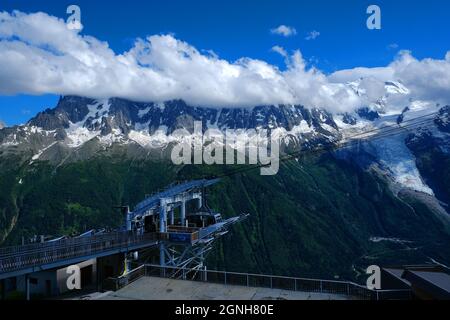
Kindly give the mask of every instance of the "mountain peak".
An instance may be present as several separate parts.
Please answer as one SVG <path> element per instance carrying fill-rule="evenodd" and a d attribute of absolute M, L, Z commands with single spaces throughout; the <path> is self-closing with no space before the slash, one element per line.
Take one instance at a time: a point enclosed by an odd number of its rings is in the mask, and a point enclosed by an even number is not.
<path fill-rule="evenodd" d="M 73 96 L 65 96 L 60 98 L 56 107 L 39 113 L 25 125 L 0 130 L 0 147 L 7 148 L 14 152 L 26 152 L 31 157 L 31 161 L 46 160 L 57 163 L 90 158 L 101 152 L 117 147 L 127 150 L 131 156 L 150 155 L 155 148 L 155 155 L 171 153 L 165 147 L 176 141 L 175 130 L 183 128 L 193 135 L 194 121 L 202 121 L 202 131 L 213 129 L 222 131 L 231 130 L 244 130 L 267 129 L 276 130 L 277 134 L 282 140 L 283 147 L 296 150 L 338 141 L 350 135 L 394 123 L 401 126 L 403 121 L 398 121 L 399 114 L 384 113 L 378 108 L 370 106 L 349 113 L 332 115 L 324 109 L 309 108 L 299 105 L 259 106 L 251 108 L 211 108 L 190 106 L 181 100 L 173 100 L 160 103 L 150 102 L 135 102 L 118 98 L 95 99 Z M 388 167 L 395 181 L 415 190 L 427 190 L 425 184 L 421 184 L 421 178 L 414 163 L 414 158 L 405 145 L 405 136 L 378 140 L 372 147 L 370 141 L 365 142 L 368 146 L 366 153 L 373 154 L 373 158 L 384 168 Z M 443 107 L 435 121 L 433 131 L 437 137 L 445 136 L 449 131 L 449 107 Z M 400 114 L 403 120 L 419 116 L 428 109 L 428 105 L 411 102 L 409 107 Z M 384 84 L 403 92 L 401 85 L 393 82 Z M 389 156 L 398 153 L 399 147 L 403 148 L 402 158 Z M 410 163 L 404 170 L 396 170 L 402 167 L 399 163 Z M 414 135 L 418 132 L 417 128 L 409 132 Z"/>

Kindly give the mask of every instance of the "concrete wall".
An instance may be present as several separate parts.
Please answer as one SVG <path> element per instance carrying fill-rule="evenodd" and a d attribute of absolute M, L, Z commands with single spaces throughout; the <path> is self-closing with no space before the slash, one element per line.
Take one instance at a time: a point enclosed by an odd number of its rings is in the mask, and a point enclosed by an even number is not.
<path fill-rule="evenodd" d="M 10 285 L 7 289 L 8 293 L 6 295 L 7 297 L 9 292 L 16 291 L 21 292 L 25 294 L 27 286 L 27 276 L 29 283 L 30 297 L 34 296 L 38 296 L 45 297 L 54 295 L 58 293 L 56 282 L 56 276 L 55 271 L 41 271 L 28 275 L 20 276 L 15 278 L 15 280 L 11 279 L 8 279 L 10 284 L 13 284 L 15 281 L 15 289 L 14 285 Z"/>
<path fill-rule="evenodd" d="M 30 297 L 46 297 L 59 295 L 68 292 L 67 284 L 67 280 L 70 275 L 66 273 L 68 267 L 56 270 L 50 270 L 32 273 L 32 274 L 20 276 L 8 279 L 2 280 L 0 298 L 7 298 L 14 292 L 19 292 L 23 293 L 23 297 L 26 297 L 27 285 L 27 278 L 28 278 L 30 293 Z M 78 264 L 77 265 L 80 269 L 81 275 L 82 290 L 88 288 L 83 288 L 83 284 L 89 287 L 96 288 L 97 284 L 97 259 L 92 259 Z"/>
<path fill-rule="evenodd" d="M 35 296 L 45 297 L 63 294 L 68 292 L 67 283 L 67 279 L 72 274 L 67 274 L 68 266 L 64 268 L 37 272 L 25 276 L 25 275 L 3 280 L 0 285 L 0 299 L 7 298 L 14 292 L 22 293 L 24 298 L 27 290 L 27 276 L 29 280 L 30 297 Z M 124 254 L 118 254 L 101 258 L 88 260 L 78 264 L 80 271 L 82 290 L 91 288 L 97 290 L 101 288 L 102 281 L 108 277 L 116 277 L 122 274 L 124 270 Z"/>
<path fill-rule="evenodd" d="M 97 279 L 97 263 L 96 259 L 92 259 L 78 264 L 77 265 L 81 270 L 81 277 L 85 276 L 83 269 L 87 268 L 91 268 L 90 272 L 91 282 L 88 286 L 96 285 Z M 58 294 L 62 294 L 68 292 L 69 290 L 67 287 L 67 280 L 70 275 L 67 272 L 68 267 L 66 267 L 56 271 L 56 278 L 57 284 Z M 83 286 L 84 279 L 82 279 L 82 286 L 81 290 L 85 289 Z"/>

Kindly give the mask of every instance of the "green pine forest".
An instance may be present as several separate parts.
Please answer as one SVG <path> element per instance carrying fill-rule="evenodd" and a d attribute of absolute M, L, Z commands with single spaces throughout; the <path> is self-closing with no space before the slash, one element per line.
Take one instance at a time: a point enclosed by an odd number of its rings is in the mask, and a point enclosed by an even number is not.
<path fill-rule="evenodd" d="M 410 195 L 393 195 L 383 178 L 336 158 L 329 153 L 283 163 L 278 174 L 274 176 L 262 176 L 255 170 L 223 178 L 221 182 L 208 190 L 208 205 L 226 217 L 249 212 L 250 217 L 217 242 L 208 259 L 208 268 L 213 269 L 304 277 L 318 277 L 330 279 L 358 279 L 369 264 L 389 265 L 407 263 L 426 263 L 432 258 L 443 263 L 450 263 L 450 226 L 449 219 Z M 129 204 L 131 208 L 146 196 L 175 182 L 228 173 L 237 166 L 174 166 L 169 162 L 119 157 L 99 156 L 90 160 L 75 162 L 59 166 L 44 162 L 26 163 L 13 156 L 0 162 L 0 241 L 3 246 L 18 244 L 23 237 L 28 238 L 37 234 L 53 235 L 74 234 L 94 228 L 116 227 L 122 224 L 124 217 L 113 206 Z M 370 241 L 371 237 L 398 238 L 406 242 Z M 425 159 L 421 165 L 427 165 Z"/>

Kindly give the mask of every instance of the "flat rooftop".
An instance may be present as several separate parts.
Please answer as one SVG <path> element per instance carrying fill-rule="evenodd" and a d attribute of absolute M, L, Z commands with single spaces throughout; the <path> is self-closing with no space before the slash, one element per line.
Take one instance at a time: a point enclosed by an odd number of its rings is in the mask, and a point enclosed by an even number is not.
<path fill-rule="evenodd" d="M 438 272 L 418 271 L 409 271 L 418 277 L 428 282 L 433 285 L 442 289 L 449 293 L 450 293 L 450 275 L 442 272 Z"/>
<path fill-rule="evenodd" d="M 348 296 L 320 293 L 314 293 L 284 290 L 279 289 L 261 288 L 227 285 L 213 283 L 171 279 L 154 277 L 143 277 L 115 292 L 104 294 L 97 298 L 100 300 L 281 300 L 349 300 Z"/>

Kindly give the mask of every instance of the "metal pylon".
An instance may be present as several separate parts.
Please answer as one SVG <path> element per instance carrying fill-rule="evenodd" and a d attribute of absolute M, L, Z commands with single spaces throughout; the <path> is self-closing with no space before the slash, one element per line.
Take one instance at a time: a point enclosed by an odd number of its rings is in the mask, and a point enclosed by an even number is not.
<path fill-rule="evenodd" d="M 181 278 L 188 279 L 196 275 L 196 272 L 204 269 L 205 265 L 204 263 L 207 255 L 213 247 L 213 240 L 193 245 L 172 245 L 164 244 L 160 252 L 163 256 L 164 266 L 177 268 L 177 272 L 172 275 L 173 278 Z M 188 271 L 188 274 L 182 270 Z"/>

